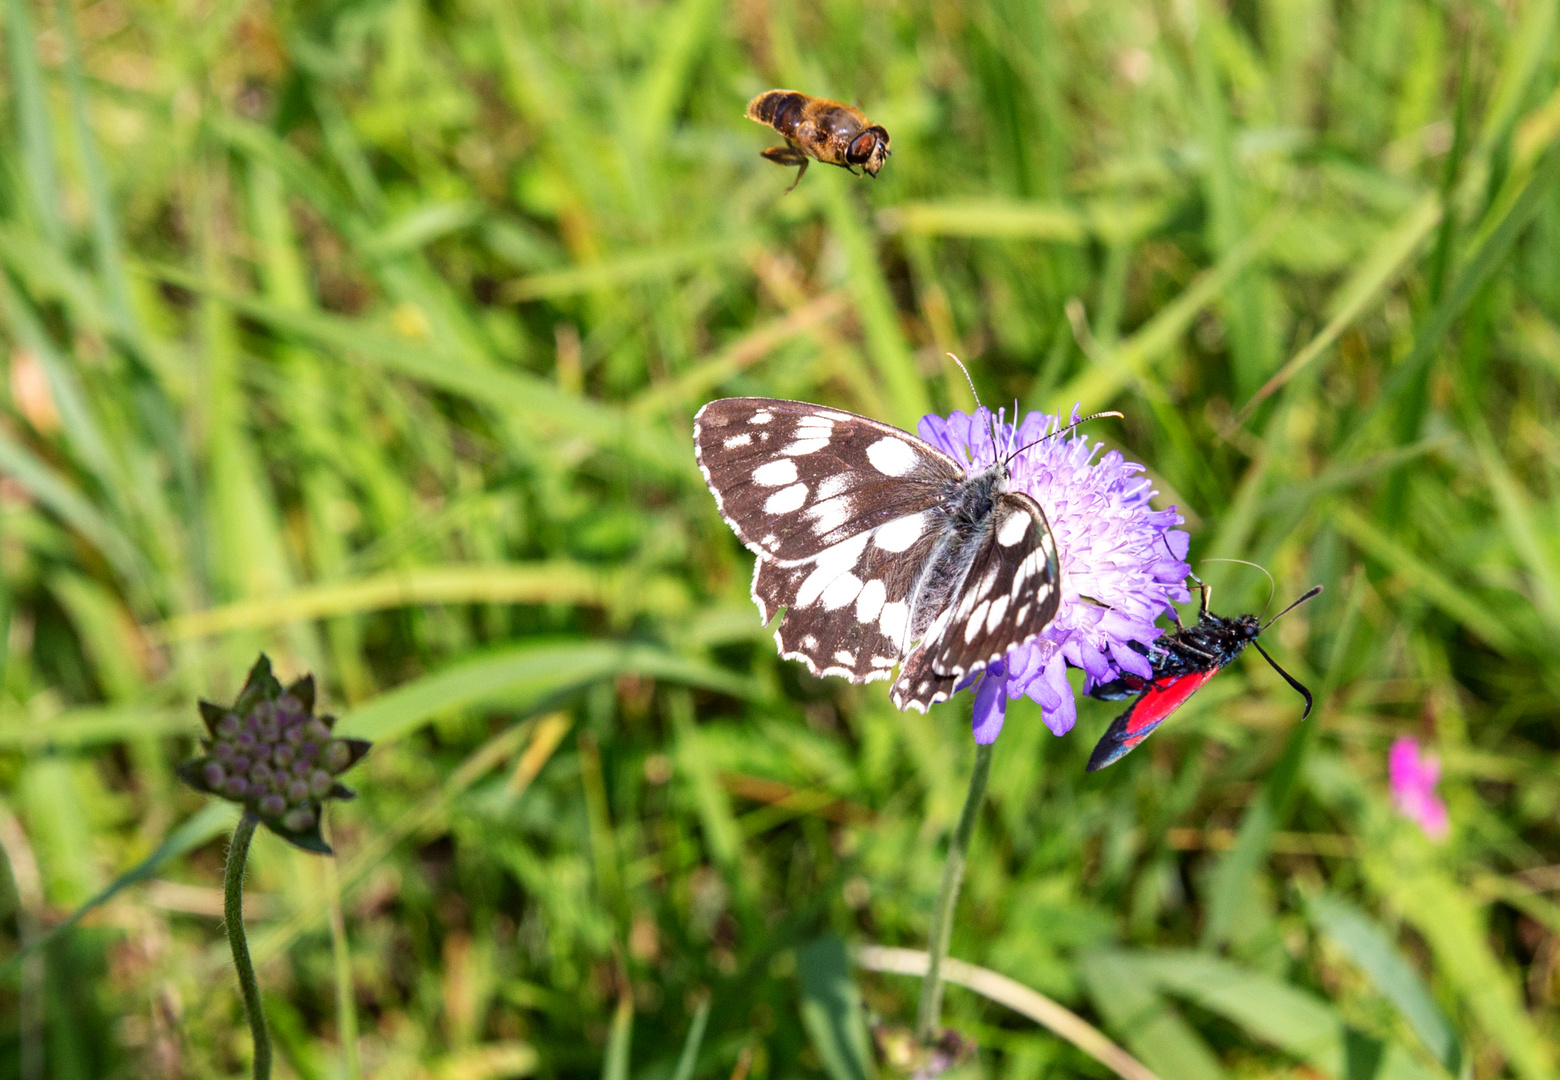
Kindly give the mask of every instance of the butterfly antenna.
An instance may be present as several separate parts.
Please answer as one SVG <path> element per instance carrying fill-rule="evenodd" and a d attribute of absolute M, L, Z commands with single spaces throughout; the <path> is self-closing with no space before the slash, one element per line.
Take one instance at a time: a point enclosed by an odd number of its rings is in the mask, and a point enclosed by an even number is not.
<path fill-rule="evenodd" d="M 1199 562 L 1223 562 L 1243 564 L 1260 570 L 1268 579 L 1270 583 L 1270 594 L 1264 606 L 1264 613 L 1270 604 L 1276 591 L 1276 584 L 1270 572 L 1263 566 L 1246 560 L 1231 558 L 1207 558 Z"/>
<path fill-rule="evenodd" d="M 1294 601 L 1262 626 L 1262 631 L 1289 612 L 1323 592 L 1323 585 L 1316 585 Z"/>
<path fill-rule="evenodd" d="M 1010 460 L 1031 447 L 1048 440 L 1062 435 L 1085 423 L 1097 419 L 1108 417 L 1122 418 L 1124 414 L 1114 411 L 1107 411 L 1097 413 L 1081 418 L 1042 437 L 1025 444 L 1009 455 L 1006 460 Z"/>
<path fill-rule="evenodd" d="M 989 409 L 985 409 L 979 398 L 972 379 L 966 367 L 952 352 L 945 354 L 957 365 L 964 376 L 974 398 L 978 410 L 983 409 L 988 412 L 988 423 L 992 445 L 993 455 L 997 457 L 997 431 L 995 418 Z"/>
<path fill-rule="evenodd" d="M 1286 671 L 1263 649 L 1257 641 L 1253 640 L 1252 644 L 1274 670 L 1280 674 L 1291 687 L 1301 694 L 1305 702 L 1305 708 L 1302 718 L 1302 722 L 1309 716 L 1314 704 L 1313 696 L 1309 690 Z M 1320 591 L 1319 587 L 1301 599 L 1307 599 Z"/>

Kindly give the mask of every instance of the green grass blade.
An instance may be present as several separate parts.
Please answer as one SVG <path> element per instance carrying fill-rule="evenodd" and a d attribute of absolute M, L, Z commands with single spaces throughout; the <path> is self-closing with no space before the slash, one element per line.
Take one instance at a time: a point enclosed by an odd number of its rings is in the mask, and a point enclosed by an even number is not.
<path fill-rule="evenodd" d="M 380 743 L 402 738 L 438 714 L 495 701 L 536 701 L 622 674 L 636 674 L 690 685 L 737 697 L 755 696 L 755 688 L 748 682 L 715 667 L 649 646 L 599 641 L 559 643 L 533 642 L 467 660 L 387 692 L 344 715 L 340 732 Z"/>
<path fill-rule="evenodd" d="M 849 956 L 843 942 L 837 937 L 831 935 L 818 939 L 798 951 L 798 969 L 802 996 L 801 1009 L 803 1024 L 830 1080 L 872 1080 L 876 1075 L 860 994 L 852 976 Z"/>
<path fill-rule="evenodd" d="M 1412 966 L 1395 947 L 1383 929 L 1364 913 L 1343 899 L 1330 893 L 1318 893 L 1307 900 L 1307 911 L 1318 929 L 1347 953 L 1392 1003 L 1434 1059 L 1455 1077 L 1461 1070 L 1462 1050 L 1450 1023 Z"/>
<path fill-rule="evenodd" d="M 35 35 L 26 0 L 6 0 L 4 29 L 10 61 L 10 71 L 17 112 L 21 157 L 33 214 L 38 230 L 49 245 L 62 252 L 66 249 L 67 238 L 58 203 L 60 181 L 56 163 L 51 119 L 41 70 L 34 47 Z"/>
<path fill-rule="evenodd" d="M 50 942 L 69 932 L 88 914 L 108 901 L 126 888 L 151 878 L 168 862 L 203 845 L 216 836 L 231 830 L 238 818 L 238 807 L 221 801 L 213 801 L 172 831 L 157 849 L 136 865 L 123 873 L 44 934 L 35 939 L 0 965 L 0 981 L 8 980 L 26 957 L 48 946 Z"/>
<path fill-rule="evenodd" d="M 703 1042 L 711 1006 L 711 998 L 707 995 L 700 1000 L 689 1028 L 672 1080 L 693 1080 L 697 1064 L 698 1054 Z"/>

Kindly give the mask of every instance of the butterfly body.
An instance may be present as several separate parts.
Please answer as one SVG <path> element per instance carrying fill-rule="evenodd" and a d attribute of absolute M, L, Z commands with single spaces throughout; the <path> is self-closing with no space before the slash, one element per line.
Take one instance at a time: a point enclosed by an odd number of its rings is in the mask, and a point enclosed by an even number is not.
<path fill-rule="evenodd" d="M 1221 617 L 1207 611 L 1207 590 L 1204 586 L 1202 609 L 1197 623 L 1179 629 L 1156 642 L 1151 660 L 1154 671 L 1149 679 L 1129 674 L 1089 690 L 1091 696 L 1104 700 L 1135 698 L 1127 710 L 1115 719 L 1093 749 L 1086 771 L 1094 772 L 1117 761 L 1139 745 L 1213 676 L 1240 656 L 1248 645 L 1255 645 L 1264 658 L 1306 699 L 1305 718 L 1313 707 L 1311 694 L 1272 660 L 1256 641 L 1264 627 L 1257 614 Z M 1285 612 L 1322 591 L 1316 587 L 1287 608 Z"/>
<path fill-rule="evenodd" d="M 756 557 L 751 594 L 765 622 L 786 609 L 774 636 L 783 657 L 803 661 L 814 674 L 843 676 L 857 683 L 890 678 L 900 668 L 890 692 L 896 706 L 924 711 L 1011 649 L 1034 639 L 1054 617 L 1061 596 L 1057 548 L 1042 509 L 1024 493 L 1009 490 L 1009 473 L 1001 461 L 975 471 L 918 438 L 875 420 L 806 403 L 762 398 L 731 398 L 711 402 L 695 417 L 694 442 L 700 468 L 726 522 Z"/>

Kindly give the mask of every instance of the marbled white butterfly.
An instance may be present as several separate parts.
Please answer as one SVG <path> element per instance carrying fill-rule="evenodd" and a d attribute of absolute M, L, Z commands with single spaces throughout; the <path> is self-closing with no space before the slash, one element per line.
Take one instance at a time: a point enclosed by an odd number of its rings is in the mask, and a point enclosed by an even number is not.
<path fill-rule="evenodd" d="M 902 664 L 890 694 L 895 706 L 925 711 L 1010 650 L 1037 637 L 1058 609 L 1060 576 L 1056 545 L 1042 507 L 1024 493 L 1006 490 L 1009 473 L 1003 460 L 971 473 L 958 461 L 910 434 L 868 418 L 797 401 L 734 397 L 708 403 L 695 417 L 694 438 L 698 462 L 723 518 L 757 558 L 750 592 L 765 622 L 787 609 L 774 636 L 783 658 L 802 660 L 815 675 L 840 675 L 856 683 L 888 678 Z"/>

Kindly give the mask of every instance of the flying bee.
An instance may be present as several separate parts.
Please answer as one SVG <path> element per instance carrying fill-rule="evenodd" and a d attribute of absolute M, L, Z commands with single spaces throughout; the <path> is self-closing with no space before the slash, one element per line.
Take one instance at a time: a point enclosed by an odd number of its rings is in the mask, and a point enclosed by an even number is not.
<path fill-rule="evenodd" d="M 813 97 L 791 90 L 771 90 L 758 95 L 747 106 L 746 115 L 749 119 L 769 126 L 785 138 L 788 145 L 764 150 L 762 156 L 778 164 L 801 166 L 788 192 L 794 190 L 807 170 L 811 159 L 842 167 L 856 175 L 855 166 L 874 179 L 891 152 L 889 134 L 883 126 L 872 123 L 857 109 L 833 100 Z"/>

